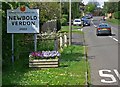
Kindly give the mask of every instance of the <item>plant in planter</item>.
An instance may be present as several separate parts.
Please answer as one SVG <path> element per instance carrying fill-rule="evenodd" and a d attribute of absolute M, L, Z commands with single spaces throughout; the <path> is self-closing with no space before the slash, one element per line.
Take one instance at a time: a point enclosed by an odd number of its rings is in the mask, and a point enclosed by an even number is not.
<path fill-rule="evenodd" d="M 54 59 L 59 57 L 60 55 L 61 54 L 57 51 L 44 51 L 40 52 L 34 52 L 30 53 L 29 58 L 31 59 L 29 60 L 38 59 Z"/>
<path fill-rule="evenodd" d="M 59 63 L 59 59 L 60 53 L 57 51 L 43 51 L 41 52 L 34 52 L 30 53 L 29 58 L 29 67 L 38 67 L 43 68 L 54 67 L 58 67 Z"/>

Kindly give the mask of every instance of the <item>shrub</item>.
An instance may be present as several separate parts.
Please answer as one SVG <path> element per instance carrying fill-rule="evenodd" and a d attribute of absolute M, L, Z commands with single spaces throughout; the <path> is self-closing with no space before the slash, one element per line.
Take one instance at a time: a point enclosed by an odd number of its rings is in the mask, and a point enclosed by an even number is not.
<path fill-rule="evenodd" d="M 66 18 L 68 21 L 68 15 L 67 14 L 63 14 L 62 17 L 62 18 Z"/>
<path fill-rule="evenodd" d="M 67 23 L 67 19 L 66 18 L 62 18 L 61 21 L 62 26 L 65 26 Z"/>
<path fill-rule="evenodd" d="M 120 11 L 118 11 L 114 13 L 114 18 L 116 19 L 120 19 Z"/>

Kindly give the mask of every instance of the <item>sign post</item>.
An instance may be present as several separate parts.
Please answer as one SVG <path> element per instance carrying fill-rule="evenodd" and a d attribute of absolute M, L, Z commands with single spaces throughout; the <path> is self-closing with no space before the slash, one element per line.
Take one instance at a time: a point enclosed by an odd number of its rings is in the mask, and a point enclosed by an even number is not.
<path fill-rule="evenodd" d="M 34 50 L 36 53 L 37 49 L 37 34 L 34 34 Z"/>
<path fill-rule="evenodd" d="M 12 64 L 14 61 L 14 34 L 12 32 Z"/>
<path fill-rule="evenodd" d="M 37 51 L 37 33 L 39 33 L 39 9 L 29 9 L 29 8 L 25 6 L 21 6 L 21 7 L 16 8 L 18 9 L 10 10 L 12 9 L 8 10 L 7 11 L 7 33 L 11 33 L 12 35 L 12 62 L 14 62 L 14 33 L 34 33 L 34 50 Z"/>

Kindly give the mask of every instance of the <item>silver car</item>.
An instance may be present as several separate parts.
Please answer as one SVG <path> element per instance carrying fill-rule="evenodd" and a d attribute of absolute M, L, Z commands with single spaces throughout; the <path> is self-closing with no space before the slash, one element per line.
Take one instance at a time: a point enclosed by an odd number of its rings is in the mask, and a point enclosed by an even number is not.
<path fill-rule="evenodd" d="M 96 33 L 97 37 L 99 35 L 111 35 L 111 26 L 109 24 L 105 23 L 100 23 L 97 28 Z"/>

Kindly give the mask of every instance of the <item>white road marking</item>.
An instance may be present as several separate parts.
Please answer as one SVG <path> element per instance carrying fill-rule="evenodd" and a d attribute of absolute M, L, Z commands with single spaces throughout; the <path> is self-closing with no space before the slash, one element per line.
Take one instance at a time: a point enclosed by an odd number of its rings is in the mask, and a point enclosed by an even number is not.
<path fill-rule="evenodd" d="M 101 81 L 102 83 L 109 83 L 111 84 L 117 82 L 117 78 L 120 80 L 120 74 L 117 69 L 109 70 L 108 69 L 99 70 L 99 74 L 101 78 Z M 107 78 L 110 78 L 110 80 L 107 80 Z M 116 76 L 113 75 L 116 75 Z M 113 72 L 112 71 L 113 71 Z M 117 76 L 117 77 L 116 77 Z M 105 78 L 106 78 L 106 79 Z"/>
<path fill-rule="evenodd" d="M 95 24 L 94 27 L 97 27 Z"/>
<path fill-rule="evenodd" d="M 111 70 L 104 69 L 104 70 L 99 70 L 99 74 L 102 78 L 101 80 L 102 83 L 114 83 L 117 82 L 116 78 L 114 77 L 114 75 L 112 75 L 112 71 Z M 104 78 L 110 78 L 111 80 L 106 80 L 106 79 L 104 79 Z M 109 74 L 107 74 L 103 72 L 108 72 Z M 105 77 L 103 78 L 103 77 Z"/>
<path fill-rule="evenodd" d="M 112 39 L 117 42 L 119 41 L 115 38 L 111 36 L 108 37 L 112 38 Z"/>
<path fill-rule="evenodd" d="M 93 22 L 93 20 L 91 20 L 91 23 L 95 26 L 93 27 L 97 27 Z"/>
<path fill-rule="evenodd" d="M 112 38 L 112 36 L 108 36 L 111 38 Z"/>
<path fill-rule="evenodd" d="M 118 42 L 119 41 L 115 38 L 112 39 Z"/>
<path fill-rule="evenodd" d="M 119 72 L 115 69 L 114 70 L 115 73 L 119 79 L 120 81 L 120 76 Z"/>
<path fill-rule="evenodd" d="M 108 38 L 110 37 L 106 37 L 96 36 L 99 38 Z"/>

